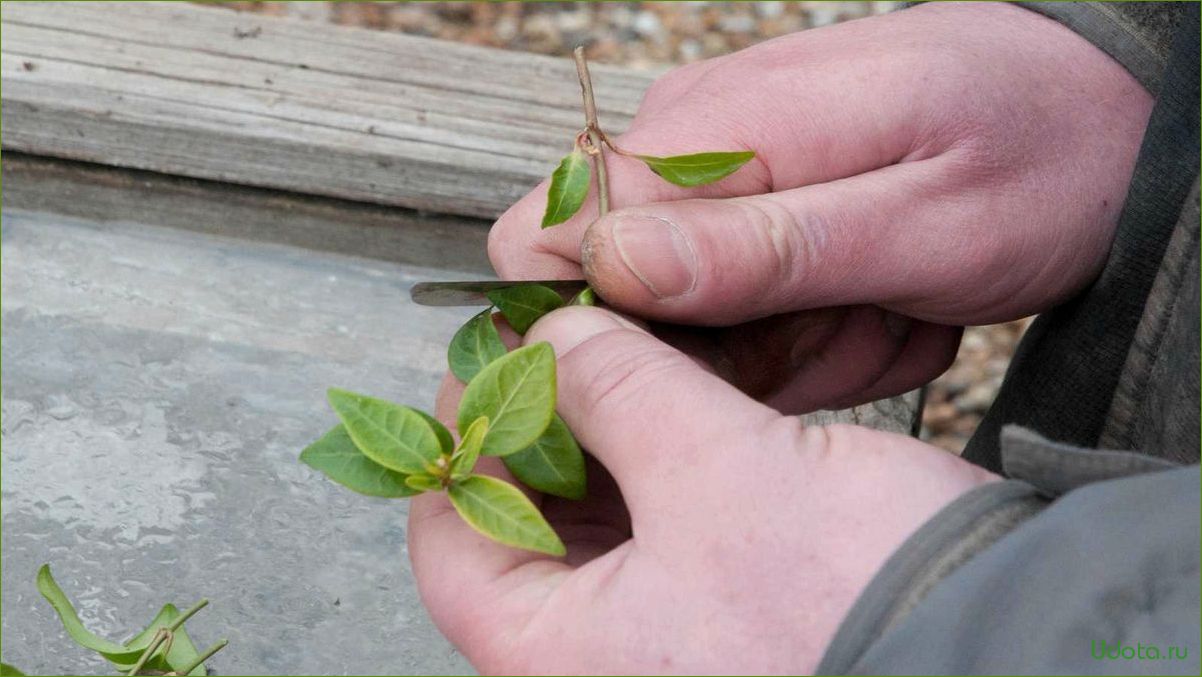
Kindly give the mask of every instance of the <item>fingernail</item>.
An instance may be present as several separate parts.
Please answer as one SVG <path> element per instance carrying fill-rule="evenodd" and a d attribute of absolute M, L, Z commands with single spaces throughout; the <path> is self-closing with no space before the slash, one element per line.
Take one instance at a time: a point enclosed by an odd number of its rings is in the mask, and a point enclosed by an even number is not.
<path fill-rule="evenodd" d="M 884 319 L 884 325 L 887 332 L 896 339 L 902 339 L 907 338 L 911 330 L 913 323 L 912 318 L 899 314 L 887 312 Z"/>
<path fill-rule="evenodd" d="M 697 260 L 691 244 L 680 228 L 667 219 L 655 216 L 630 215 L 620 216 L 612 228 L 615 247 L 624 264 L 656 297 L 663 299 L 679 296 L 691 290 L 696 282 Z"/>
<path fill-rule="evenodd" d="M 536 322 L 525 335 L 524 345 L 544 341 L 551 343 L 557 357 L 563 357 L 572 349 L 596 335 L 617 329 L 632 329 L 644 331 L 632 322 L 606 310 L 588 307 L 573 307 L 562 309 L 548 315 Z"/>

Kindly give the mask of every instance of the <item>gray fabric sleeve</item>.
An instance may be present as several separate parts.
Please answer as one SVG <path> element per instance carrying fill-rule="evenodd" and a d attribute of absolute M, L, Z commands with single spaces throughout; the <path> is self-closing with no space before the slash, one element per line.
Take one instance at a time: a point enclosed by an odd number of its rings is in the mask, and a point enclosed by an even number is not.
<path fill-rule="evenodd" d="M 948 506 L 895 553 L 846 618 L 818 669 L 823 673 L 942 674 L 1108 673 L 1199 674 L 1199 556 L 1200 550 L 1199 469 L 1195 466 L 1096 483 L 1073 491 L 1005 535 L 944 578 L 914 605 L 909 599 L 932 548 L 940 552 L 948 547 L 922 542 L 938 535 L 955 540 L 973 520 L 964 514 L 980 503 L 979 513 L 990 514 L 1002 505 L 1031 500 L 1036 490 L 1022 482 L 1011 481 L 982 487 Z M 897 616 L 898 606 L 914 606 L 908 614 Z"/>
<path fill-rule="evenodd" d="M 1002 460 L 1004 475 L 1011 478 L 1022 480 L 1036 487 L 1044 496 L 1055 497 L 1091 483 L 1158 471 L 1179 468 L 1178 464 L 1142 453 L 1103 449 L 1088 449 L 1049 440 L 1028 429 L 1015 425 L 1006 425 L 1002 431 Z"/>
<path fill-rule="evenodd" d="M 817 669 L 818 674 L 841 674 L 847 672 L 879 638 L 887 633 L 914 610 L 931 589 L 974 555 L 988 547 L 1019 524 L 1033 516 L 1046 505 L 1033 486 L 1021 481 L 1004 481 L 978 487 L 955 500 L 913 534 L 888 560 L 860 597 L 841 625 Z"/>
<path fill-rule="evenodd" d="M 1187 3 L 1165 2 L 1016 2 L 1021 6 L 1040 13 L 1061 23 L 1086 39 L 1120 63 L 1154 95 L 1159 93 L 1161 76 L 1167 63 L 1175 31 L 1185 13 Z"/>

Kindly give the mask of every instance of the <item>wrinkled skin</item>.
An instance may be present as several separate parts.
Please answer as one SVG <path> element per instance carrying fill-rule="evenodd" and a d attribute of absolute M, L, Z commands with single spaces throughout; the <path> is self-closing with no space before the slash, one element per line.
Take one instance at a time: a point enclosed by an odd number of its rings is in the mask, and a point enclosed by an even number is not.
<path fill-rule="evenodd" d="M 791 413 L 901 393 L 938 375 L 954 355 L 961 325 L 1012 319 L 1049 308 L 1083 289 L 1103 266 L 1152 100 L 1119 65 L 1061 26 L 1017 7 L 955 4 L 928 6 L 781 38 L 736 54 L 679 69 L 655 83 L 621 146 L 652 154 L 754 149 L 758 160 L 716 185 L 687 191 L 662 183 L 634 161 L 610 156 L 615 213 L 592 224 L 590 201 L 573 220 L 544 232 L 538 228 L 547 186 L 537 188 L 497 221 L 489 252 L 503 278 L 587 276 L 610 305 L 638 317 L 705 329 L 651 327 L 598 308 L 567 308 L 543 317 L 523 340 L 551 342 L 558 356 L 560 413 L 592 456 L 589 499 L 577 503 L 534 495 L 568 547 L 567 558 L 552 558 L 499 546 L 467 528 L 440 494 L 415 497 L 410 514 L 410 554 L 420 591 L 437 625 L 483 673 L 793 673 L 813 670 L 843 617 L 885 560 L 909 535 L 955 498 L 997 477 L 917 440 L 852 426 L 802 427 Z M 439 395 L 438 416 L 451 422 L 463 387 L 449 377 Z M 486 458 L 481 468 L 509 479 L 499 461 Z"/>

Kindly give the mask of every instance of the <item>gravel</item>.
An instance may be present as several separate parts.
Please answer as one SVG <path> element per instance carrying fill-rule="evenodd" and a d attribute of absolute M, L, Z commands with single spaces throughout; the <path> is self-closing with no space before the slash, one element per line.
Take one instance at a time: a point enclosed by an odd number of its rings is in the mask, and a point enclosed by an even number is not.
<path fill-rule="evenodd" d="M 627 2 L 583 3 L 559 2 L 434 2 L 430 3 L 356 2 L 233 2 L 220 5 L 234 9 L 427 36 L 473 44 L 554 55 L 568 55 L 576 45 L 583 44 L 591 61 L 620 64 L 636 69 L 691 62 L 728 53 L 770 38 L 805 29 L 890 11 L 898 2 Z"/>

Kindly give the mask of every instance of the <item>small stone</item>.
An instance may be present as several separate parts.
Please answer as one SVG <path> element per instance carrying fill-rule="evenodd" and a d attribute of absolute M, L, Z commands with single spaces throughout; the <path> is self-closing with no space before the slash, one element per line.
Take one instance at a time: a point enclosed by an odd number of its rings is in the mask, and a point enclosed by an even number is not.
<path fill-rule="evenodd" d="M 632 25 L 633 28 L 638 35 L 649 38 L 661 39 L 665 34 L 663 25 L 658 16 L 651 12 L 644 11 L 637 14 Z"/>
<path fill-rule="evenodd" d="M 700 60 L 703 55 L 703 49 L 700 42 L 694 39 L 687 39 L 681 41 L 678 47 L 678 52 L 682 61 L 690 62 Z"/>
<path fill-rule="evenodd" d="M 516 18 L 512 16 L 503 16 L 498 19 L 494 25 L 494 34 L 496 38 L 502 42 L 508 42 L 512 40 L 517 36 L 519 31 L 518 22 Z"/>
<path fill-rule="evenodd" d="M 996 388 L 990 383 L 976 383 L 961 395 L 955 398 L 954 402 L 958 410 L 962 412 L 985 412 L 992 403 L 996 394 Z"/>
<path fill-rule="evenodd" d="M 954 396 L 964 392 L 977 380 L 977 375 L 971 370 L 961 365 L 957 365 L 940 377 L 937 382 L 940 391 L 947 393 L 949 395 Z"/>
<path fill-rule="evenodd" d="M 982 417 L 975 414 L 968 414 L 959 416 L 951 422 L 950 431 L 965 439 L 971 436 L 978 426 Z"/>
<path fill-rule="evenodd" d="M 587 10 L 582 9 L 578 9 L 574 11 L 564 11 L 556 14 L 556 23 L 561 31 L 570 32 L 584 31 L 591 25 L 592 18 Z"/>
<path fill-rule="evenodd" d="M 716 56 L 725 54 L 729 52 L 729 46 L 725 37 L 718 33 L 710 33 L 704 35 L 702 39 L 703 52 L 706 57 Z"/>
<path fill-rule="evenodd" d="M 550 52 L 563 46 L 561 36 L 555 25 L 554 19 L 549 14 L 536 14 L 526 18 L 522 25 L 521 34 L 523 38 L 527 40 L 527 45 L 530 49 L 541 52 Z"/>
<path fill-rule="evenodd" d="M 682 38 L 699 38 L 705 31 L 706 25 L 700 13 L 691 11 L 665 11 L 660 14 L 660 18 L 667 31 L 674 36 Z M 661 5 L 657 7 L 663 8 L 665 6 Z"/>
<path fill-rule="evenodd" d="M 821 6 L 811 6 L 809 13 L 811 26 L 818 27 L 834 24 L 838 19 L 838 10 L 829 7 Z"/>
<path fill-rule="evenodd" d="M 1009 351 L 1005 351 L 1002 356 L 996 357 L 988 359 L 985 364 L 985 373 L 991 376 L 1001 376 L 1005 374 L 1009 364 Z"/>
<path fill-rule="evenodd" d="M 941 428 L 947 423 L 955 419 L 958 414 L 957 408 L 953 403 L 947 402 L 932 405 L 928 403 L 923 412 L 923 423 L 933 428 Z"/>
<path fill-rule="evenodd" d="M 755 13 L 762 18 L 775 18 L 780 16 L 784 11 L 785 7 L 783 3 L 779 2 L 755 2 Z"/>
<path fill-rule="evenodd" d="M 724 15 L 719 21 L 719 26 L 721 30 L 732 33 L 747 33 L 753 31 L 756 27 L 756 22 L 751 16 L 744 14 Z"/>
<path fill-rule="evenodd" d="M 592 61 L 611 63 L 618 61 L 621 55 L 621 47 L 617 41 L 610 37 L 603 37 L 588 47 L 587 51 L 589 60 Z"/>
<path fill-rule="evenodd" d="M 632 26 L 634 19 L 634 13 L 626 5 L 609 5 L 604 8 L 609 10 L 608 17 L 610 23 L 616 28 L 626 28 Z"/>

